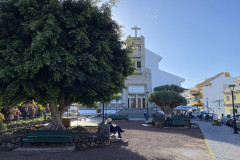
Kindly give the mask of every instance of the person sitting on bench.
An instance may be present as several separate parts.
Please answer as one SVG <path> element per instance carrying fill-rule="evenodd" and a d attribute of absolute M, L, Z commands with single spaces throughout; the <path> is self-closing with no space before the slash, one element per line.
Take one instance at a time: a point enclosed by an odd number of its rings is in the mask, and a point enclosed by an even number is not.
<path fill-rule="evenodd" d="M 107 124 L 110 124 L 110 132 L 118 132 L 118 137 L 121 138 L 122 138 L 121 135 L 122 131 L 123 132 L 125 131 L 120 128 L 122 127 L 117 126 L 114 124 L 113 123 L 111 118 L 108 118 L 107 120 Z"/>

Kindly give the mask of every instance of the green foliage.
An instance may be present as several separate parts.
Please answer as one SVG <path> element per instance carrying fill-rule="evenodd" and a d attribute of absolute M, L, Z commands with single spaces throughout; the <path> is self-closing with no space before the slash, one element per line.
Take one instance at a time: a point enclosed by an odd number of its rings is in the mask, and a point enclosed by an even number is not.
<path fill-rule="evenodd" d="M 1 0 L 0 3 L 0 98 L 0 105 L 15 105 L 23 102 L 28 102 L 34 99 L 38 104 L 45 105 L 49 102 L 60 106 L 77 102 L 86 105 L 90 105 L 97 101 L 105 101 L 109 100 L 111 96 L 122 91 L 124 87 L 124 80 L 135 71 L 130 57 L 131 51 L 123 48 L 123 43 L 120 39 L 120 26 L 112 19 L 110 6 L 107 3 L 98 8 L 97 4 L 87 0 L 66 0 L 62 1 L 56 0 Z"/>
<path fill-rule="evenodd" d="M 159 106 L 164 106 L 168 105 L 169 106 L 173 106 L 186 105 L 186 103 L 187 103 L 185 98 L 178 94 L 178 93 L 170 91 L 156 91 L 154 92 L 150 95 L 149 100 L 151 102 L 153 102 Z"/>
<path fill-rule="evenodd" d="M 211 123 L 213 124 L 211 125 L 216 125 L 221 126 L 221 122 L 219 121 L 215 121 Z"/>
<path fill-rule="evenodd" d="M 46 120 L 51 120 L 51 118 L 52 117 L 48 116 L 47 115 Z"/>
<path fill-rule="evenodd" d="M 113 100 L 116 100 L 117 103 L 120 99 L 121 101 L 121 97 L 122 98 L 120 94 L 114 94 L 112 97 Z"/>
<path fill-rule="evenodd" d="M 27 134 L 30 130 L 31 132 L 31 128 L 21 128 L 23 129 L 18 129 L 14 131 L 13 130 L 13 134 Z"/>
<path fill-rule="evenodd" d="M 108 118 L 110 118 L 114 120 L 122 120 L 127 118 L 126 115 L 120 115 L 114 114 L 110 114 L 109 116 L 108 114 Z"/>
<path fill-rule="evenodd" d="M 0 123 L 1 123 L 5 120 L 4 116 L 0 111 Z"/>
<path fill-rule="evenodd" d="M 3 123 L 0 123 L 0 131 L 8 130 L 7 129 L 7 125 Z"/>
<path fill-rule="evenodd" d="M 157 87 L 154 88 L 154 91 L 171 91 L 179 93 L 182 93 L 184 90 L 185 89 L 179 86 L 175 85 L 171 84 L 173 85 L 165 85 Z"/>
<path fill-rule="evenodd" d="M 170 85 L 163 85 L 165 86 L 161 86 L 154 88 L 154 92 L 149 96 L 148 100 L 153 103 L 154 103 L 161 108 L 162 111 L 166 114 L 171 114 L 176 107 L 180 105 L 186 105 L 187 103 L 186 99 L 179 94 L 179 93 L 183 92 L 183 88 L 175 85 L 168 86 Z"/>

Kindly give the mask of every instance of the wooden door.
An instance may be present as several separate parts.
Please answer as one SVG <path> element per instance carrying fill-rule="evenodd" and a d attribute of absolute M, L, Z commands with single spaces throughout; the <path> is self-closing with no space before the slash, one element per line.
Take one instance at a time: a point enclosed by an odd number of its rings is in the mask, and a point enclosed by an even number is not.
<path fill-rule="evenodd" d="M 138 108 L 141 108 L 141 98 L 138 98 Z"/>
<path fill-rule="evenodd" d="M 135 98 L 131 98 L 131 108 L 136 108 L 136 99 Z"/>
<path fill-rule="evenodd" d="M 144 109 L 145 107 L 145 98 L 142 98 L 143 106 Z"/>

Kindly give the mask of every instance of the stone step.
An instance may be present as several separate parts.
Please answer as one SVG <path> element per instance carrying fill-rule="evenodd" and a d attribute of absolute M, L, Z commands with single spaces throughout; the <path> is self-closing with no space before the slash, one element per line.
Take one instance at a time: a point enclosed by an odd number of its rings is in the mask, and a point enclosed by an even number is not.
<path fill-rule="evenodd" d="M 51 152 L 60 152 L 58 151 L 65 152 L 73 152 L 75 149 L 75 145 L 73 146 L 61 146 L 51 147 L 47 146 L 43 147 L 45 146 L 40 146 L 36 147 L 36 146 L 23 147 L 15 149 L 14 151 L 19 152 L 31 152 L 36 151 Z"/>

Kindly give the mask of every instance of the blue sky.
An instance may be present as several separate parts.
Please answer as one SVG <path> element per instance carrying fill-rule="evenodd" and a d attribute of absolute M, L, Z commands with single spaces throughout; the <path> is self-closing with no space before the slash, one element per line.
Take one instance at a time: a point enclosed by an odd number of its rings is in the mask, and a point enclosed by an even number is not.
<path fill-rule="evenodd" d="M 125 39 L 130 34 L 134 35 L 134 31 L 130 28 L 136 26 L 141 27 L 141 30 L 137 32 L 145 37 L 145 47 L 163 57 L 162 61 L 160 63 L 160 69 L 176 75 L 185 78 L 185 82 L 181 84 L 183 87 L 190 88 L 201 81 L 204 78 L 209 78 L 221 72 L 230 72 L 231 76 L 240 76 L 240 0 L 121 0 L 117 7 L 113 9 L 113 16 L 119 24 L 124 26 L 122 30 Z"/>

